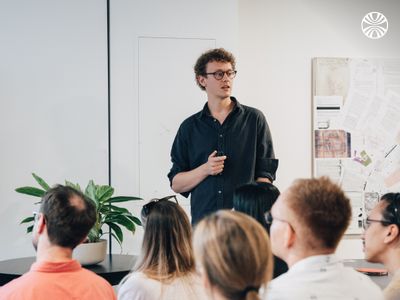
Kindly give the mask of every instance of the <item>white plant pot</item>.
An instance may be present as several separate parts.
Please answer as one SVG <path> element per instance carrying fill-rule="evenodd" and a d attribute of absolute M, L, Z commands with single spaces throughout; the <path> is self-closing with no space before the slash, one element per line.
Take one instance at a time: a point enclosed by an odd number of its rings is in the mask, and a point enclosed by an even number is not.
<path fill-rule="evenodd" d="M 91 265 L 96 264 L 101 262 L 105 259 L 107 251 L 107 240 L 102 239 L 98 242 L 92 243 L 83 243 L 77 246 L 73 251 L 73 258 L 79 261 L 83 265 Z"/>

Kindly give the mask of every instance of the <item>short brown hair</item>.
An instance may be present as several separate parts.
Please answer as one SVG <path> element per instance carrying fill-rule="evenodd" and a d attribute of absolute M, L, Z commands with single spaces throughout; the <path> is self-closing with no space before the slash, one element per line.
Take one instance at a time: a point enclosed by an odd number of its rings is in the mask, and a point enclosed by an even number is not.
<path fill-rule="evenodd" d="M 49 239 L 52 244 L 73 249 L 86 237 L 96 221 L 96 210 L 93 201 L 89 199 L 82 193 L 69 186 L 57 185 L 56 186 L 48 190 L 42 199 L 41 203 L 40 212 L 43 213 L 45 220 Z M 75 204 L 73 198 L 77 198 L 78 200 Z"/>
<path fill-rule="evenodd" d="M 194 67 L 195 77 L 196 82 L 201 89 L 204 90 L 206 89 L 198 82 L 197 76 L 206 76 L 206 68 L 208 63 L 213 61 L 230 63 L 231 64 L 233 69 L 235 70 L 235 67 L 236 63 L 235 58 L 232 53 L 229 52 L 222 48 L 218 48 L 214 49 L 211 49 L 204 53 L 198 58 Z"/>
<path fill-rule="evenodd" d="M 314 179 L 297 179 L 288 190 L 289 194 L 287 198 L 290 206 L 294 212 L 299 223 L 305 226 L 311 233 L 310 238 L 307 238 L 307 242 L 317 241 L 321 247 L 329 249 L 336 249 L 338 244 L 350 222 L 351 216 L 351 208 L 350 201 L 339 186 L 326 177 Z"/>
<path fill-rule="evenodd" d="M 271 279 L 273 264 L 272 255 L 268 236 L 264 228 L 254 219 L 242 213 L 224 210 L 221 210 L 206 217 L 196 226 L 193 240 L 195 255 L 212 287 L 217 289 L 219 293 L 227 299 L 235 300 L 246 299 L 259 299 L 258 294 L 258 290 L 262 285 L 265 289 L 267 282 Z"/>

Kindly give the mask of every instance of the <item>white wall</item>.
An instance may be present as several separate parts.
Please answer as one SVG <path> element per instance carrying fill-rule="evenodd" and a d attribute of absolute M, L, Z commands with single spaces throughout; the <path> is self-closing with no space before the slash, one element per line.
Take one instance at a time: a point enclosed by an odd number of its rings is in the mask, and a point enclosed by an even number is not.
<path fill-rule="evenodd" d="M 192 69 L 197 57 L 211 46 L 223 46 L 235 52 L 237 45 L 238 7 L 237 1 L 227 0 L 178 0 L 166 1 L 158 0 L 144 1 L 112 1 L 111 10 L 112 25 L 111 29 L 112 43 L 111 51 L 112 131 L 112 183 L 121 194 L 139 195 L 146 200 L 171 194 L 167 177 L 169 169 L 169 151 L 178 126 L 188 116 L 200 110 L 206 101 L 205 93 L 196 86 Z M 143 231 L 139 228 L 134 237 L 127 235 L 123 247 L 123 253 L 139 253 Z M 127 205 L 138 216 L 143 203 L 138 202 Z M 188 200 L 181 198 L 180 202 L 189 211 Z M 153 63 L 149 57 L 149 50 L 155 57 Z M 154 165 L 159 166 L 159 171 L 152 173 Z M 157 128 L 165 128 L 164 132 L 153 131 Z M 172 50 L 172 44 L 176 45 L 176 54 Z M 120 247 L 114 247 L 114 251 L 118 252 Z M 155 143 L 151 148 L 151 138 Z M 145 74 L 146 69 L 152 74 Z"/>
<path fill-rule="evenodd" d="M 238 74 L 234 91 L 241 102 L 258 107 L 266 113 L 272 132 L 277 156 L 280 160 L 277 184 L 283 190 L 297 177 L 309 177 L 311 173 L 311 58 L 323 56 L 364 57 L 398 57 L 400 48 L 399 0 L 355 0 L 351 1 L 291 0 L 274 1 L 270 0 L 204 0 L 138 1 L 120 0 L 111 2 L 111 60 L 112 182 L 119 194 L 139 195 L 148 198 L 140 189 L 139 170 L 139 108 L 138 43 L 139 37 L 160 37 L 214 39 L 216 44 L 234 52 L 238 60 Z M 34 183 L 28 173 L 34 170 L 53 183 L 67 178 L 81 182 L 93 178 L 100 182 L 107 182 L 107 107 L 105 1 L 19 1 L 1 0 L 0 5 L 0 133 L 1 140 L 0 157 L 1 236 L 7 245 L 0 248 L 0 259 L 33 255 L 29 239 L 24 233 L 24 227 L 16 224 L 32 210 L 31 200 L 22 198 L 13 191 L 15 187 Z M 369 11 L 383 12 L 389 20 L 389 32 L 381 40 L 368 40 L 360 31 L 361 18 Z M 357 247 L 359 239 L 341 245 L 341 253 L 348 258 L 362 255 Z M 141 236 L 140 229 L 135 238 L 128 237 L 124 246 L 124 253 L 138 253 Z M 193 98 L 199 99 L 200 109 L 206 97 L 193 83 Z M 183 110 L 176 120 L 177 125 L 188 113 Z M 130 204 L 137 214 L 140 204 Z M 176 75 L 166 78 L 173 80 Z"/>
<path fill-rule="evenodd" d="M 282 190 L 288 187 L 295 178 L 311 176 L 312 141 L 311 104 L 312 97 L 311 58 L 316 57 L 400 57 L 400 2 L 396 0 L 375 1 L 371 0 L 336 1 L 304 0 L 293 1 L 289 0 L 276 1 L 268 0 L 241 0 L 239 4 L 239 47 L 238 51 L 240 84 L 236 90 L 243 102 L 251 104 L 263 110 L 271 127 L 277 157 L 280 159 L 276 184 Z M 380 40 L 370 40 L 363 35 L 360 26 L 363 16 L 370 11 L 379 11 L 389 19 L 389 32 Z M 359 238 L 343 241 L 339 248 L 339 254 L 345 257 L 354 258 L 363 257 Z"/>
<path fill-rule="evenodd" d="M 34 255 L 30 235 L 25 234 L 26 226 L 18 224 L 24 218 L 33 214 L 35 198 L 18 194 L 13 190 L 17 187 L 36 184 L 29 173 L 35 172 L 45 178 L 50 184 L 61 183 L 66 179 L 85 185 L 90 177 L 100 183 L 107 183 L 107 159 L 108 155 L 107 130 L 107 76 L 106 43 L 106 3 L 93 0 L 84 1 L 18 0 L 1 0 L 0 5 L 0 152 L 0 235 L 2 239 L 0 250 L 0 260 L 17 257 Z"/>

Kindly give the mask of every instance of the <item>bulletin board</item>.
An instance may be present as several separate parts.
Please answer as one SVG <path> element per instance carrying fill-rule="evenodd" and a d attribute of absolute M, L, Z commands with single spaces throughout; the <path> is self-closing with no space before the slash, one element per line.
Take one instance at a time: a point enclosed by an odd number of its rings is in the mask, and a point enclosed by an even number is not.
<path fill-rule="evenodd" d="M 360 234 L 362 230 L 362 221 L 376 203 L 381 195 L 388 192 L 400 192 L 400 59 L 323 58 L 313 58 L 313 173 L 314 177 L 327 176 L 340 185 L 350 199 L 352 207 L 352 221 L 346 234 Z"/>

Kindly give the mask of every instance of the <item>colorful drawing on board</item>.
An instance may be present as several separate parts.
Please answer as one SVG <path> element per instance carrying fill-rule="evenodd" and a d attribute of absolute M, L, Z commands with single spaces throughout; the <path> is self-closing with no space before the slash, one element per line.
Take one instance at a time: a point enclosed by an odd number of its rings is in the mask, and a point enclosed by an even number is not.
<path fill-rule="evenodd" d="M 343 130 L 315 130 L 315 154 L 316 158 L 347 158 L 351 157 L 351 138 L 350 133 Z"/>

